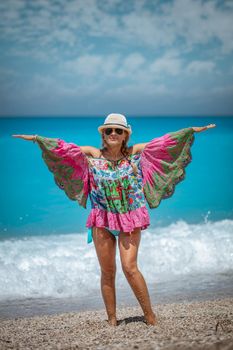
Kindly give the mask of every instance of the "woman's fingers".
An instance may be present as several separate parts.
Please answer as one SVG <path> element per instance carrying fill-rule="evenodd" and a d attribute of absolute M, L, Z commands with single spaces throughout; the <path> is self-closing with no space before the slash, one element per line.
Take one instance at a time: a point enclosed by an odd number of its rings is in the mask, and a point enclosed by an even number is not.
<path fill-rule="evenodd" d="M 216 124 L 211 124 L 207 125 L 207 128 L 212 128 L 216 126 Z"/>
<path fill-rule="evenodd" d="M 196 132 L 200 132 L 206 130 L 210 128 L 212 128 L 216 127 L 216 124 L 209 124 L 209 125 L 202 127 L 193 127 L 193 130 Z"/>
<path fill-rule="evenodd" d="M 22 135 L 12 135 L 12 137 L 21 138 L 22 138 Z"/>

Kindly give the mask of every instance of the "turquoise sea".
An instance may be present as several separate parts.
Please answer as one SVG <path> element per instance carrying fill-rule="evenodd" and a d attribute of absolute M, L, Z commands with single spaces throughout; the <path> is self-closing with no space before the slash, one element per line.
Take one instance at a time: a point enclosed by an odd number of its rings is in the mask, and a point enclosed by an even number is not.
<path fill-rule="evenodd" d="M 80 232 L 85 230 L 85 222 L 91 205 L 85 210 L 76 203 L 69 200 L 62 191 L 55 185 L 52 174 L 48 170 L 41 157 L 41 151 L 37 145 L 27 141 L 11 137 L 12 134 L 37 134 L 49 137 L 59 137 L 68 142 L 73 142 L 79 145 L 90 145 L 101 148 L 100 136 L 97 130 L 97 126 L 103 123 L 103 118 L 11 118 L 7 119 L 1 118 L 0 123 L 0 144 L 2 152 L 2 170 L 0 174 L 2 186 L 1 195 L 1 203 L 0 236 L 5 237 L 61 233 Z M 151 217 L 151 226 L 165 225 L 181 218 L 190 223 L 203 222 L 207 216 L 212 221 L 233 218 L 233 188 L 232 183 L 233 173 L 232 154 L 233 138 L 233 118 L 153 118 L 127 118 L 133 130 L 129 145 L 136 143 L 149 141 L 168 132 L 191 126 L 200 126 L 215 122 L 216 128 L 200 133 L 195 133 L 195 139 L 192 149 L 192 161 L 186 169 L 186 179 L 177 185 L 174 195 L 168 199 L 162 201 L 159 207 L 150 211 Z"/>
<path fill-rule="evenodd" d="M 90 145 L 100 148 L 102 143 L 96 127 L 103 124 L 104 118 L 94 117 L 0 118 L 1 173 L 0 178 L 2 186 L 0 197 L 0 301 L 18 298 L 67 297 L 82 297 L 99 289 L 99 269 L 93 244 L 87 244 L 87 230 L 85 225 L 90 209 L 90 201 L 86 209 L 79 207 L 77 203 L 68 199 L 63 191 L 57 187 L 41 156 L 41 151 L 37 144 L 11 137 L 12 134 L 37 134 L 43 136 L 58 138 L 81 145 Z M 195 139 L 191 149 L 192 161 L 187 167 L 185 179 L 177 185 L 173 196 L 162 201 L 157 209 L 149 209 L 151 225 L 147 230 L 143 231 L 139 257 L 144 276 L 149 284 L 171 280 L 192 274 L 209 273 L 230 273 L 233 269 L 233 188 L 232 184 L 233 172 L 233 117 L 126 117 L 133 130 L 129 145 L 148 141 L 169 132 L 192 126 L 203 126 L 214 122 L 217 127 L 200 133 L 195 133 Z M 125 286 L 125 279 L 119 271 L 117 278 L 119 286 Z"/>

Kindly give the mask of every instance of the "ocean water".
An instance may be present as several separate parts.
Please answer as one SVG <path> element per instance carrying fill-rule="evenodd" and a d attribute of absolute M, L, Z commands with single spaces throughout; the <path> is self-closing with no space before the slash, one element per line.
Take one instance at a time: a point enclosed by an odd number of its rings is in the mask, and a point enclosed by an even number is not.
<path fill-rule="evenodd" d="M 96 128 L 103 123 L 103 118 L 0 118 L 0 142 L 2 163 L 0 177 L 2 187 L 0 197 L 0 301 L 31 298 L 81 298 L 99 291 L 99 280 L 100 272 L 93 244 L 87 244 L 87 230 L 85 225 L 90 209 L 89 201 L 86 209 L 79 207 L 77 203 L 69 200 L 61 189 L 56 186 L 52 174 L 48 170 L 41 157 L 41 151 L 36 144 L 11 137 L 12 134 L 36 134 L 49 137 L 58 137 L 68 142 L 73 142 L 79 145 L 90 145 L 101 148 L 100 137 Z M 138 260 L 140 268 L 148 284 L 161 283 L 200 274 L 213 276 L 226 273 L 232 277 L 233 265 L 233 189 L 232 183 L 233 171 L 232 154 L 233 130 L 233 118 L 228 117 L 182 118 L 176 117 L 164 118 L 143 117 L 145 118 L 127 117 L 133 131 L 129 145 L 142 142 L 147 142 L 168 132 L 191 126 L 202 126 L 215 122 L 216 128 L 200 133 L 195 133 L 195 139 L 191 149 L 192 161 L 187 167 L 185 179 L 177 185 L 173 196 L 162 201 L 157 209 L 149 209 L 151 220 L 151 226 L 142 232 L 142 238 L 140 246 Z M 127 283 L 120 268 L 119 256 L 117 251 L 117 286 L 122 289 L 126 288 Z"/>
<path fill-rule="evenodd" d="M 100 269 L 98 264 L 94 246 L 87 246 L 84 235 L 74 233 L 67 234 L 27 237 L 20 239 L 11 239 L 3 240 L 0 245 L 0 255 L 1 259 L 0 272 L 0 292 L 1 300 L 8 299 L 38 297 L 54 297 L 58 298 L 69 297 L 84 297 L 99 290 L 99 283 Z M 179 221 L 162 228 L 144 230 L 138 256 L 138 264 L 148 284 L 171 281 L 181 277 L 198 274 L 211 274 L 229 272 L 233 266 L 233 220 L 221 220 L 221 221 L 196 224 L 188 224 L 184 221 Z M 116 281 L 117 287 L 123 289 L 128 285 L 121 269 L 118 251 L 116 258 L 118 267 Z"/>

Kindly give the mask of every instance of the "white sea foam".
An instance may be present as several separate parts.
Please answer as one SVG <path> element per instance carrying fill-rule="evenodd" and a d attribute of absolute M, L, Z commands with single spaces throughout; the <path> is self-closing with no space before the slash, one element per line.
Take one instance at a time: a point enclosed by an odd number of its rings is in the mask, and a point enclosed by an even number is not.
<path fill-rule="evenodd" d="M 43 297 L 73 297 L 84 296 L 99 289 L 100 279 L 100 270 L 93 243 L 88 245 L 86 242 L 87 238 L 87 232 L 81 234 L 71 233 L 73 234 L 27 237 L 20 239 L 8 239 L 0 242 L 0 300 L 12 298 Z M 166 227 L 150 229 L 143 231 L 138 255 L 138 265 L 148 284 L 174 279 L 180 276 L 199 273 L 215 273 L 228 271 L 233 269 L 233 220 L 224 220 L 216 222 L 211 222 L 206 220 L 203 224 L 188 224 L 184 221 L 178 221 Z M 117 250 L 117 278 L 116 283 L 118 288 L 127 284 L 120 265 L 119 253 Z"/>

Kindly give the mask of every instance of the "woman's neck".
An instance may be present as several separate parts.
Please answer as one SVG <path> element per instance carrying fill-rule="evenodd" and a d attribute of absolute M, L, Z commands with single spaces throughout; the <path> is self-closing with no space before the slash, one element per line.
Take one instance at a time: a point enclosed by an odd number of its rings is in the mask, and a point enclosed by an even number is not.
<path fill-rule="evenodd" d="M 119 147 L 113 147 L 110 149 L 106 149 L 103 151 L 103 155 L 108 158 L 112 160 L 119 160 L 117 159 L 122 158 L 123 154 L 122 155 L 121 148 Z"/>

